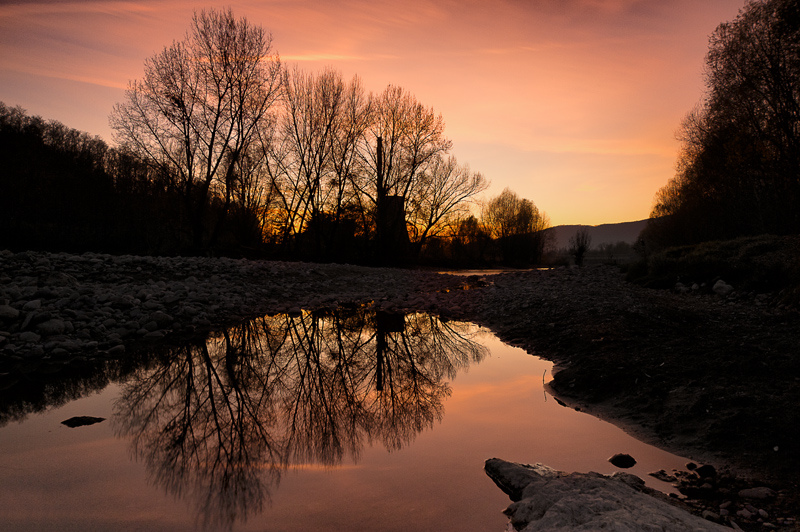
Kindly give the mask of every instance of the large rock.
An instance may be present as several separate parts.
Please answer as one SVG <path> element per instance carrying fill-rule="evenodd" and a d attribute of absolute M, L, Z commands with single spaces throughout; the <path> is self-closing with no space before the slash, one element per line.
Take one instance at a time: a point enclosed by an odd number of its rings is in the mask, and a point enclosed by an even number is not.
<path fill-rule="evenodd" d="M 668 498 L 646 487 L 641 479 L 633 475 L 621 472 L 608 476 L 597 473 L 562 473 L 541 464 L 523 465 L 494 458 L 486 461 L 485 470 L 488 476 L 515 501 L 505 511 L 514 527 L 525 532 L 546 531 L 556 532 L 601 530 L 618 531 L 694 531 L 705 532 L 731 530 L 693 515 L 670 503 Z"/>
<path fill-rule="evenodd" d="M 726 296 L 735 290 L 732 286 L 726 283 L 722 279 L 717 280 L 712 289 L 714 293 L 722 296 Z"/>

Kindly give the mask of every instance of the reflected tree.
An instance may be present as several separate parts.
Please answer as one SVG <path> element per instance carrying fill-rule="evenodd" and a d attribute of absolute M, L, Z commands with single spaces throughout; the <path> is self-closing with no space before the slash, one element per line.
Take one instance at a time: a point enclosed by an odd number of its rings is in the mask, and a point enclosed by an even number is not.
<path fill-rule="evenodd" d="M 405 316 L 365 313 L 361 308 L 290 316 L 279 315 L 251 321 L 212 337 L 202 343 L 172 350 L 160 363 L 142 369 L 126 383 L 115 407 L 114 424 L 117 434 L 130 437 L 134 455 L 146 462 L 152 481 L 177 496 L 189 498 L 197 504 L 199 519 L 206 528 L 228 527 L 262 511 L 285 469 L 305 465 L 337 466 L 347 459 L 358 461 L 365 447 L 379 442 L 389 450 L 398 450 L 412 441 L 416 435 L 443 418 L 443 400 L 451 393 L 447 379 L 484 357 L 487 349 L 475 341 L 472 326 L 419 314 Z"/>

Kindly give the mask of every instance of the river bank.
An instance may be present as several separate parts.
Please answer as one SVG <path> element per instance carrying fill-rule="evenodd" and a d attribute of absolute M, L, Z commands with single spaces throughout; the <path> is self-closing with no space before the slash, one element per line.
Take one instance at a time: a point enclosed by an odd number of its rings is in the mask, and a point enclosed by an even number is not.
<path fill-rule="evenodd" d="M 746 487 L 768 483 L 778 491 L 769 509 L 783 519 L 797 509 L 797 481 L 800 464 L 799 426 L 800 372 L 794 359 L 800 336 L 800 320 L 795 310 L 777 305 L 777 295 L 733 291 L 725 295 L 647 289 L 626 283 L 616 268 L 604 267 L 517 272 L 483 276 L 440 275 L 433 272 L 348 266 L 197 258 L 171 258 L 4 251 L 0 253 L 0 379 L 3 389 L 24 385 L 26 377 L 37 372 L 53 373 L 95 358 L 125 357 L 128 352 L 151 344 L 177 341 L 260 315 L 366 304 L 390 312 L 428 311 L 448 318 L 472 321 L 488 328 L 505 341 L 555 362 L 558 370 L 549 387 L 560 401 L 620 425 L 644 441 L 722 469 L 730 468 Z M 710 499 L 697 507 L 720 504 Z"/>

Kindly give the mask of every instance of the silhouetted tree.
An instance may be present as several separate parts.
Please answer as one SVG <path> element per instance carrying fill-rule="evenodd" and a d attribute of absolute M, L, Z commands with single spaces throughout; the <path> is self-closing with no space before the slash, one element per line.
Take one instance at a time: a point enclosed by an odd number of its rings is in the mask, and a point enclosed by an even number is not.
<path fill-rule="evenodd" d="M 0 246 L 20 249 L 44 249 L 74 251 L 148 251 L 145 234 L 160 222 L 151 220 L 140 227 L 138 217 L 147 218 L 158 184 L 136 158 L 121 150 L 110 149 L 102 139 L 68 127 L 56 121 L 46 121 L 36 116 L 29 116 L 19 107 L 12 108 L 0 103 L 0 183 L 0 224 L 4 229 L 0 234 Z"/>
<path fill-rule="evenodd" d="M 412 240 L 415 244 L 417 256 L 427 240 L 444 234 L 455 223 L 469 213 L 467 201 L 487 188 L 489 184 L 481 173 L 471 171 L 467 165 L 459 166 L 454 156 L 444 157 L 437 154 L 420 176 L 416 193 L 410 198 L 409 205 L 408 224 L 412 233 Z"/>
<path fill-rule="evenodd" d="M 244 155 L 256 137 L 257 128 L 265 127 L 270 109 L 278 95 L 280 63 L 271 46 L 271 37 L 262 27 L 251 25 L 245 18 L 235 19 L 231 9 L 203 11 L 194 15 L 191 29 L 183 40 L 174 43 L 145 61 L 143 79 L 129 83 L 125 102 L 115 106 L 110 121 L 117 141 L 171 178 L 175 187 L 183 197 L 190 220 L 193 247 L 198 250 L 205 248 L 212 236 L 206 219 L 213 194 L 221 199 L 223 216 L 231 202 L 232 189 Z"/>
<path fill-rule="evenodd" d="M 387 238 L 404 232 L 406 228 L 395 226 L 409 222 L 405 217 L 410 199 L 419 197 L 422 192 L 422 173 L 435 158 L 449 150 L 453 143 L 444 136 L 444 121 L 441 115 L 437 115 L 432 108 L 427 108 L 417 101 L 415 97 L 405 90 L 396 86 L 389 86 L 379 95 L 371 97 L 372 114 L 370 123 L 363 137 L 363 144 L 360 150 L 362 169 L 353 179 L 354 188 L 362 198 L 363 212 L 373 214 L 372 222 L 378 246 L 379 255 L 394 245 Z M 390 215 L 398 212 L 404 215 L 400 217 Z M 382 145 L 380 158 L 378 144 Z"/>
<path fill-rule="evenodd" d="M 281 210 L 279 226 L 281 243 L 288 245 L 309 236 L 313 239 L 314 255 L 321 258 L 334 251 L 339 239 L 340 223 L 358 202 L 354 198 L 350 179 L 354 171 L 358 144 L 369 121 L 369 107 L 358 77 L 346 84 L 338 72 L 328 69 L 317 75 L 305 73 L 297 67 L 283 74 L 283 95 L 277 135 L 269 142 L 264 144 L 269 162 L 270 177 L 279 196 Z"/>
<path fill-rule="evenodd" d="M 721 24 L 711 37 L 706 63 L 706 99 L 684 119 L 678 136 L 682 143 L 676 175 L 657 195 L 645 236 L 653 243 L 672 244 L 733 237 L 766 232 L 786 233 L 800 230 L 800 129 L 800 5 L 794 0 L 750 0 L 734 21 Z"/>
<path fill-rule="evenodd" d="M 569 252 L 574 258 L 576 265 L 581 266 L 583 265 L 585 255 L 591 246 L 591 237 L 588 229 L 584 228 L 585 229 L 579 229 L 569 240 Z"/>
<path fill-rule="evenodd" d="M 550 226 L 546 214 L 540 212 L 532 201 L 520 197 L 507 187 L 500 195 L 490 200 L 484 208 L 482 214 L 482 222 L 487 231 L 499 244 L 504 261 L 510 263 L 522 262 L 527 263 L 538 261 L 542 256 L 545 247 L 547 236 L 545 229 Z"/>
<path fill-rule="evenodd" d="M 347 83 L 337 71 L 306 74 L 298 68 L 284 72 L 266 31 L 227 10 L 196 12 L 187 35 L 145 61 L 143 78 L 130 82 L 123 101 L 115 106 L 109 118 L 118 147 L 110 148 L 100 139 L 1 105 L 5 173 L 0 170 L 4 194 L 0 196 L 0 216 L 22 247 L 31 246 L 33 233 L 39 234 L 36 246 L 69 249 L 151 253 L 210 252 L 260 254 L 266 249 L 312 260 L 377 260 L 391 263 L 393 258 L 411 259 L 409 252 L 438 248 L 442 257 L 452 256 L 450 245 L 471 198 L 486 188 L 486 178 L 447 155 L 452 143 L 444 135 L 444 119 L 401 87 L 390 86 L 378 94 L 366 94 L 357 76 Z M 520 216 L 535 221 L 540 219 L 536 206 L 524 199 Z"/>

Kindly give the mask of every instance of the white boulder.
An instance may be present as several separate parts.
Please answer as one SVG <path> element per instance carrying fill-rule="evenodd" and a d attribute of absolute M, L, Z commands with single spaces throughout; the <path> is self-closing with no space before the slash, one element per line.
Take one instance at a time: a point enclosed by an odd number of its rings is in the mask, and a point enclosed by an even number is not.
<path fill-rule="evenodd" d="M 485 470 L 488 476 L 515 501 L 505 511 L 515 529 L 526 532 L 545 531 L 556 532 L 600 530 L 619 531 L 695 531 L 702 532 L 721 531 L 730 529 L 695 516 L 670 503 L 667 497 L 646 487 L 641 479 L 628 473 L 618 473 L 608 476 L 597 473 L 562 473 L 541 464 L 523 465 L 494 458 L 486 461 Z"/>

